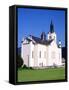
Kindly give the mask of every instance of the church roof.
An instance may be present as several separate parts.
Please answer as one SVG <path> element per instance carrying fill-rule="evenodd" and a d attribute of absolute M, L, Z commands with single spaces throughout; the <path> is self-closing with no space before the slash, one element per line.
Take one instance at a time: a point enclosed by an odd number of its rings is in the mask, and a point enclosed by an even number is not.
<path fill-rule="evenodd" d="M 31 36 L 32 40 L 33 40 L 37 43 L 45 45 L 49 45 L 53 40 L 40 40 L 42 39 L 34 36 Z"/>
<path fill-rule="evenodd" d="M 33 41 L 31 39 L 27 38 L 26 39 L 26 40 L 31 41 Z"/>

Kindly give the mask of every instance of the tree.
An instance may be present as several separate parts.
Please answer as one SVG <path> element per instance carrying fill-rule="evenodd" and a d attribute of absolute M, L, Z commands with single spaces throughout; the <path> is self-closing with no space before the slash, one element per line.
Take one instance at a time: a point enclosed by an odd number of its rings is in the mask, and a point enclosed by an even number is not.
<path fill-rule="evenodd" d="M 20 55 L 18 55 L 16 63 L 18 68 L 22 66 L 24 62 Z"/>

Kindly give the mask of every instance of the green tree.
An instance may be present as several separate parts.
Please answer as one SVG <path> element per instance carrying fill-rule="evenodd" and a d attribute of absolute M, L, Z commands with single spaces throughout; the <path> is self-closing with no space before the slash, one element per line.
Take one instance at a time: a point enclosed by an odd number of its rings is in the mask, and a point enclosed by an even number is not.
<path fill-rule="evenodd" d="M 24 63 L 24 62 L 20 55 L 18 55 L 16 63 L 18 68 L 22 66 Z"/>

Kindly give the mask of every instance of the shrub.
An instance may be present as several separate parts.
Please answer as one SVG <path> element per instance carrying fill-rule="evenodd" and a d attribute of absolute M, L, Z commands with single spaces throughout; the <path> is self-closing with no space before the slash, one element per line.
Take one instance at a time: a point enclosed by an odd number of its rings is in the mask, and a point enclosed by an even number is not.
<path fill-rule="evenodd" d="M 24 63 L 23 67 L 24 69 L 28 69 L 28 68 Z"/>
<path fill-rule="evenodd" d="M 29 67 L 29 69 L 34 69 L 31 67 Z"/>
<path fill-rule="evenodd" d="M 23 68 L 24 69 L 34 69 L 31 67 L 27 67 L 24 63 Z"/>

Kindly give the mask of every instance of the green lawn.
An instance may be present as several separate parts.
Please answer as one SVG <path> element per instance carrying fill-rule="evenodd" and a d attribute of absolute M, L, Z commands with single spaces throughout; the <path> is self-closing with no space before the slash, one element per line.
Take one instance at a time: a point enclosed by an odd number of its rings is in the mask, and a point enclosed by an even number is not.
<path fill-rule="evenodd" d="M 65 79 L 65 69 L 63 68 L 48 68 L 46 69 L 33 70 L 29 69 L 28 70 L 26 69 L 18 69 L 18 82 L 22 82 L 31 81 L 46 80 L 56 80 L 60 79 L 58 80 Z"/>

